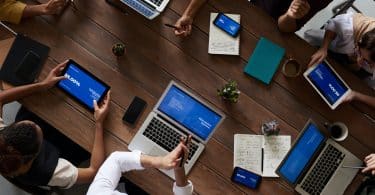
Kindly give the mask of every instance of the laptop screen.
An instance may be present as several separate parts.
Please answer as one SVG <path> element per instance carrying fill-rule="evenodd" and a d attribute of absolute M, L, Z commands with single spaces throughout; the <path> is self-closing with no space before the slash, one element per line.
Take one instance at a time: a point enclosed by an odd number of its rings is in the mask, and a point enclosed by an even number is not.
<path fill-rule="evenodd" d="M 164 114 L 178 122 L 181 125 L 190 130 L 190 131 L 204 140 L 206 140 L 211 133 L 219 123 L 222 117 L 217 113 L 212 110 L 197 100 L 174 85 L 172 85 L 167 92 L 157 109 Z"/>
<path fill-rule="evenodd" d="M 315 67 L 315 69 L 308 74 L 308 78 L 331 105 L 334 105 L 336 101 L 340 99 L 341 96 L 345 94 L 346 93 L 348 89 L 342 81 L 337 76 L 329 66 L 323 61 Z"/>
<path fill-rule="evenodd" d="M 280 176 L 287 180 L 291 183 L 296 184 L 297 180 L 311 159 L 313 155 L 317 150 L 321 144 L 324 140 L 325 136 L 321 133 L 316 125 L 310 122 L 304 131 L 302 136 L 300 136 L 296 143 L 291 149 L 288 154 L 284 159 L 283 163 L 278 168 Z"/>

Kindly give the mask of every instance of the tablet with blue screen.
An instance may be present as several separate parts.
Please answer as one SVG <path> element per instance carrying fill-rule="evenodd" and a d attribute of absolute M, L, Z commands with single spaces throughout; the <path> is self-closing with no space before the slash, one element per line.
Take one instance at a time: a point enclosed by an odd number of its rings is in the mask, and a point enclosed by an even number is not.
<path fill-rule="evenodd" d="M 304 73 L 304 76 L 313 87 L 323 99 L 330 107 L 333 110 L 344 100 L 351 90 L 348 86 L 336 72 L 328 63 L 327 61 L 324 61 L 311 67 Z"/>
<path fill-rule="evenodd" d="M 67 78 L 57 83 L 57 87 L 61 89 L 66 93 L 92 111 L 94 111 L 94 107 L 93 102 L 95 100 L 99 103 L 103 100 L 110 87 L 91 73 L 86 70 L 81 66 L 77 63 L 70 59 L 61 74 Z"/>

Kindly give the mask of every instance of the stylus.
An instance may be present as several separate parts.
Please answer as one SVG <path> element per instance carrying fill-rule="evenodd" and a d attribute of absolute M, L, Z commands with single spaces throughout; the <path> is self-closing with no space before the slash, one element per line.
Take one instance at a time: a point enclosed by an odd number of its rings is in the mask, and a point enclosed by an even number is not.
<path fill-rule="evenodd" d="M 178 27 L 170 24 L 164 24 L 165 26 L 176 29 L 176 30 L 180 29 Z"/>
<path fill-rule="evenodd" d="M 184 152 L 183 151 L 180 157 L 181 158 L 180 165 L 178 166 L 182 167 L 183 165 L 183 163 L 185 156 L 184 154 L 186 153 Z M 184 142 L 185 146 L 187 146 L 188 142 L 189 136 L 187 136 Z"/>
<path fill-rule="evenodd" d="M 367 167 L 357 166 L 348 166 L 344 165 L 341 167 L 346 168 L 359 169 L 363 169 Z"/>

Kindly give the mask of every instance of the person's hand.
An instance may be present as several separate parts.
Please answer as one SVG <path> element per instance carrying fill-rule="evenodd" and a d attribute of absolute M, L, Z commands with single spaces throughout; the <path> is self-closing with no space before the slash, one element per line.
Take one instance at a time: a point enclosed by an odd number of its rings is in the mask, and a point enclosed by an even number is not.
<path fill-rule="evenodd" d="M 343 103 L 347 103 L 352 101 L 357 97 L 357 93 L 359 92 L 354 91 L 350 91 L 349 93 L 345 98 L 344 100 L 343 98 Z"/>
<path fill-rule="evenodd" d="M 300 19 L 304 17 L 310 11 L 310 7 L 309 3 L 305 0 L 293 0 L 287 12 L 287 16 L 288 16 L 294 19 Z"/>
<path fill-rule="evenodd" d="M 63 9 L 65 6 L 67 1 L 65 0 L 50 0 L 50 1 L 44 4 L 43 5 L 44 10 L 44 14 L 48 15 L 59 14 Z"/>
<path fill-rule="evenodd" d="M 58 82 L 66 78 L 62 75 L 63 76 L 60 76 L 68 61 L 67 59 L 66 61 L 58 65 L 54 68 L 53 68 L 45 79 L 41 82 L 42 86 L 44 86 L 45 89 L 48 89 L 52 87 Z"/>
<path fill-rule="evenodd" d="M 191 136 L 189 136 L 187 145 L 185 145 L 184 140 L 184 138 L 182 138 L 181 137 L 180 142 L 176 148 L 164 157 L 160 157 L 160 159 L 158 167 L 163 169 L 167 169 L 168 170 L 174 168 L 179 167 L 181 160 L 183 161 L 182 163 L 184 164 L 187 159 L 189 153 L 188 148 L 188 146 L 191 140 Z M 181 158 L 182 153 L 184 153 L 184 159 L 182 159 Z"/>
<path fill-rule="evenodd" d="M 100 124 L 104 124 L 103 123 L 108 113 L 109 109 L 110 95 L 110 91 L 108 91 L 108 92 L 100 105 L 99 106 L 95 100 L 94 101 L 94 107 L 95 111 L 94 116 L 96 123 Z"/>
<path fill-rule="evenodd" d="M 315 52 L 311 57 L 311 59 L 308 65 L 308 67 L 310 67 L 314 65 L 323 61 L 327 56 L 327 50 L 325 48 L 321 48 Z"/>
<path fill-rule="evenodd" d="M 176 36 L 180 36 L 185 37 L 191 34 L 193 20 L 190 16 L 184 15 L 179 18 L 175 24 L 175 25 L 177 28 L 174 32 Z"/>
<path fill-rule="evenodd" d="M 366 169 L 365 167 L 362 171 L 362 173 L 369 172 L 373 175 L 375 175 L 375 154 L 371 154 L 369 155 L 366 157 L 365 157 L 364 161 L 366 165 Z"/>

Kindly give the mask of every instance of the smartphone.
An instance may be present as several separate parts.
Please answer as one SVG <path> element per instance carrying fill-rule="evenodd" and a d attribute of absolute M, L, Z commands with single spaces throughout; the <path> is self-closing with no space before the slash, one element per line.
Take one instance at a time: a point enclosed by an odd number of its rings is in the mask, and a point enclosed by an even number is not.
<path fill-rule="evenodd" d="M 144 100 L 136 96 L 132 101 L 125 113 L 122 119 L 125 122 L 132 124 L 134 124 L 146 106 L 147 104 Z"/>
<path fill-rule="evenodd" d="M 233 182 L 238 183 L 242 185 L 246 186 L 252 189 L 256 189 L 259 185 L 261 181 L 261 176 L 252 172 L 239 167 L 235 167 L 233 171 L 233 173 L 231 179 Z"/>
<path fill-rule="evenodd" d="M 17 66 L 16 70 L 15 71 L 16 76 L 20 78 L 21 79 L 32 82 L 35 78 L 38 71 L 37 69 L 38 65 L 40 62 L 40 56 L 34 52 L 32 51 L 28 51 Z"/>
<path fill-rule="evenodd" d="M 218 14 L 214 21 L 213 20 L 213 24 L 228 34 L 233 37 L 237 37 L 241 28 L 240 24 L 234 20 L 222 13 L 218 13 Z"/>

